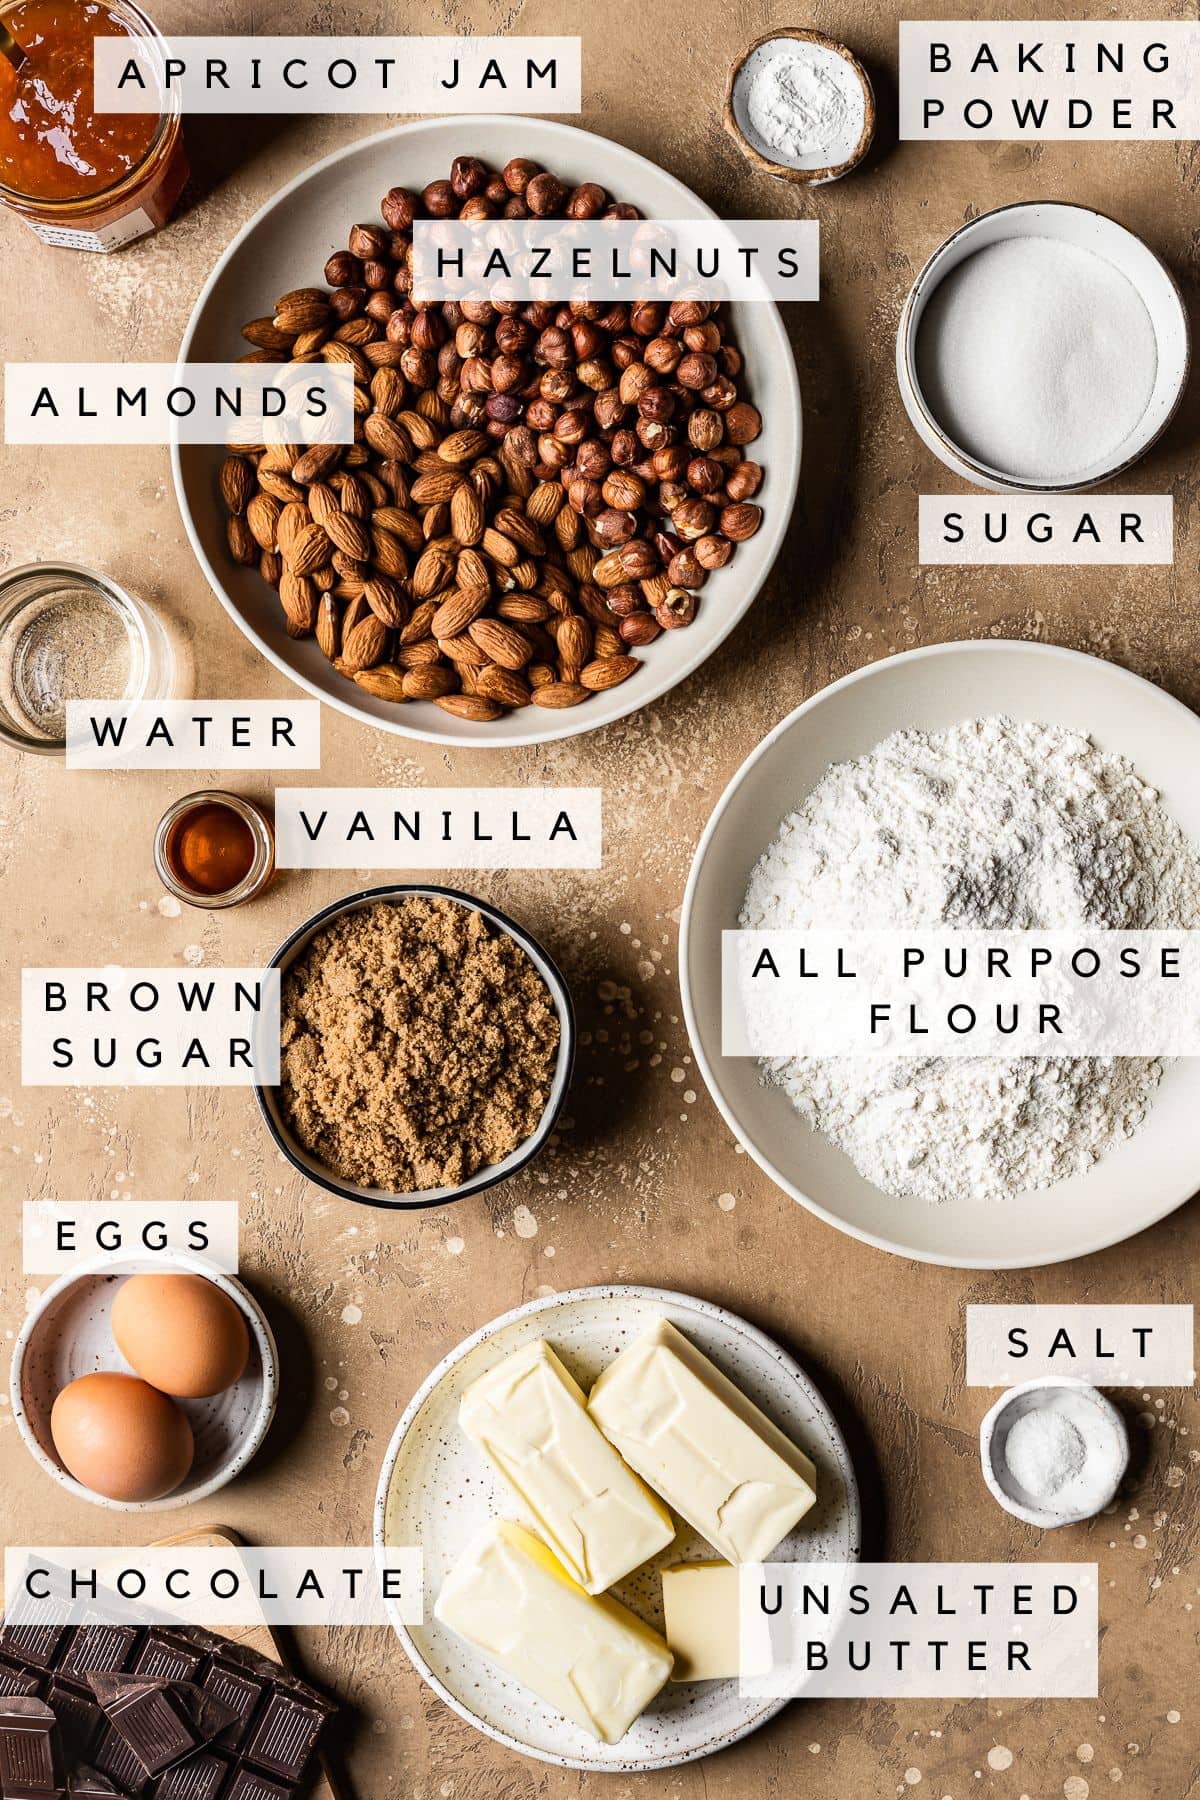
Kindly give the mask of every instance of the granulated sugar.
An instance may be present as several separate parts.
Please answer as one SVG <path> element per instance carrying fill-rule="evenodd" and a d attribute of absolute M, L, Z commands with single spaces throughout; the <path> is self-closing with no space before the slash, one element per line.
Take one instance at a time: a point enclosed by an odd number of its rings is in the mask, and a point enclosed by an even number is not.
<path fill-rule="evenodd" d="M 1055 727 L 983 717 L 935 734 L 898 732 L 861 759 L 832 766 L 755 866 L 740 918 L 743 928 L 764 930 L 929 928 L 1056 929 L 1085 926 L 1126 930 L 1200 927 L 1200 863 L 1182 832 L 1127 760 L 1101 752 L 1080 734 Z M 1160 1063 L 1138 1058 L 848 1058 L 783 1058 L 764 1065 L 806 1119 L 846 1150 L 865 1177 L 887 1192 L 940 1201 L 953 1198 L 997 1199 L 1084 1172 L 1114 1143 L 1132 1134 L 1144 1119 L 1162 1072 Z"/>
<path fill-rule="evenodd" d="M 1141 296 L 1123 273 L 1096 252 L 1050 237 L 1021 236 L 994 243 L 970 255 L 940 282 L 920 319 L 916 348 L 917 376 L 927 404 L 946 434 L 974 459 L 1014 478 L 1039 482 L 1072 481 L 1094 465 L 1113 459 L 1143 417 L 1154 390 L 1158 361 L 1155 328 Z"/>

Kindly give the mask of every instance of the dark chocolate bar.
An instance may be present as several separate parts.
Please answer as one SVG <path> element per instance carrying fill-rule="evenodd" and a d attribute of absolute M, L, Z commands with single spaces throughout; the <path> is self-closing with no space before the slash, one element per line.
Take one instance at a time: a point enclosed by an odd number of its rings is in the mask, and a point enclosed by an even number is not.
<path fill-rule="evenodd" d="M 85 1684 L 88 1672 L 108 1670 L 120 1671 L 126 1668 L 138 1635 L 135 1628 L 128 1625 L 104 1623 L 83 1624 L 73 1632 L 58 1665 L 61 1674 L 76 1682 Z"/>
<path fill-rule="evenodd" d="M 238 1666 L 224 1653 L 213 1660 L 201 1681 L 202 1690 L 213 1695 L 229 1708 L 233 1716 L 232 1723 L 220 1734 L 219 1742 L 222 1747 L 235 1751 L 243 1744 L 252 1718 L 268 1689 L 268 1684 L 248 1667 Z"/>
<path fill-rule="evenodd" d="M 147 1632 L 144 1642 L 128 1667 L 130 1673 L 150 1678 L 169 1680 L 193 1681 L 205 1654 L 204 1648 L 196 1644 L 181 1632 L 164 1629 L 153 1629 Z"/>
<path fill-rule="evenodd" d="M 301 1777 L 330 1710 L 306 1689 L 296 1692 L 281 1683 L 273 1687 L 254 1721 L 244 1751 L 246 1759 L 263 1769 L 295 1784 Z"/>
<path fill-rule="evenodd" d="M 24 1665 L 47 1669 L 54 1665 L 56 1652 L 67 1632 L 68 1627 L 56 1625 L 6 1623 L 0 1631 L 0 1653 Z"/>
<path fill-rule="evenodd" d="M 150 1790 L 151 1800 L 216 1800 L 216 1796 L 221 1793 L 232 1766 L 226 1759 L 214 1753 L 206 1751 L 190 1757 L 166 1771 L 154 1784 Z"/>
<path fill-rule="evenodd" d="M 90 1693 L 82 1691 L 56 1677 L 51 1682 L 45 1697 L 57 1719 L 62 1737 L 64 1755 L 68 1765 L 84 1761 L 98 1737 L 104 1722 L 104 1714 Z"/>
<path fill-rule="evenodd" d="M 296 1791 L 294 1785 L 283 1786 L 253 1769 L 244 1765 L 238 1769 L 221 1800 L 291 1800 Z"/>
<path fill-rule="evenodd" d="M 122 1734 L 143 1765 L 147 1777 L 155 1776 L 200 1748 L 234 1721 L 235 1713 L 218 1698 L 191 1683 L 161 1681 L 128 1675 L 103 1672 L 91 1675 L 90 1684 L 110 1724 Z"/>
<path fill-rule="evenodd" d="M 90 1755 L 96 1767 L 116 1784 L 119 1792 L 135 1797 L 143 1794 L 148 1786 L 146 1770 L 123 1736 L 110 1723 L 106 1725 L 97 1745 Z"/>
<path fill-rule="evenodd" d="M 40 1800 L 40 1796 L 57 1797 L 62 1794 L 62 1762 L 55 1714 L 46 1702 L 31 1696 L 9 1696 L 0 1703 L 0 1794 L 7 1800 Z"/>
<path fill-rule="evenodd" d="M 122 1792 L 105 1776 L 95 1769 L 82 1765 L 68 1777 L 67 1792 L 68 1800 L 122 1800 Z"/>
<path fill-rule="evenodd" d="M 40 1694 L 42 1683 L 40 1676 L 31 1670 L 0 1658 L 0 1696 L 35 1696 Z"/>

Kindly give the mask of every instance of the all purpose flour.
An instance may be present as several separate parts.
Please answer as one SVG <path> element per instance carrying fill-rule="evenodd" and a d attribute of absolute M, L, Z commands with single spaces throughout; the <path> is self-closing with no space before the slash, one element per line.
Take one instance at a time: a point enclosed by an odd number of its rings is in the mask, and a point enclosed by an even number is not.
<path fill-rule="evenodd" d="M 970 720 L 942 733 L 898 732 L 859 760 L 832 766 L 798 811 L 787 818 L 754 869 L 739 921 L 746 929 L 884 929 L 908 926 L 975 928 L 1195 928 L 1200 926 L 1200 863 L 1184 835 L 1131 765 L 1069 730 L 994 717 Z M 953 1198 L 997 1199 L 1086 1171 L 1112 1143 L 1133 1133 L 1144 1118 L 1163 1069 L 1159 1062 L 1130 1058 L 829 1058 L 788 1058 L 763 1065 L 807 1120 L 845 1149 L 865 1177 L 887 1192 L 940 1201 Z"/>

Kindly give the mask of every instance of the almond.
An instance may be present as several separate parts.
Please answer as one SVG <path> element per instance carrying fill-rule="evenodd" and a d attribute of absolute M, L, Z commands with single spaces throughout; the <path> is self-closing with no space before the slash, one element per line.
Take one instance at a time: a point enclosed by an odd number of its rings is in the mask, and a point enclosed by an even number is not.
<path fill-rule="evenodd" d="M 399 421 L 379 412 L 373 412 L 366 417 L 363 426 L 363 434 L 367 444 L 384 459 L 407 463 L 412 459 L 413 445 L 410 436 Z"/>
<path fill-rule="evenodd" d="M 404 688 L 404 671 L 394 664 L 385 664 L 380 666 L 355 672 L 353 678 L 357 684 L 372 695 L 385 701 L 400 702 L 409 698 Z"/>
<path fill-rule="evenodd" d="M 525 678 L 529 683 L 532 690 L 555 683 L 557 678 L 555 670 L 548 664 L 543 662 L 531 663 L 524 671 Z"/>
<path fill-rule="evenodd" d="M 405 672 L 403 679 L 404 692 L 408 699 L 434 700 L 455 692 L 460 680 L 454 671 L 439 663 L 435 664 L 420 665 Z"/>
<path fill-rule="evenodd" d="M 324 594 L 320 600 L 315 630 L 318 644 L 325 656 L 331 661 L 338 655 L 340 642 L 340 621 L 338 603 L 328 594 Z"/>
<path fill-rule="evenodd" d="M 370 559 L 382 574 L 391 577 L 406 577 L 408 573 L 408 558 L 400 540 L 385 530 L 373 528 L 370 533 L 371 550 Z"/>
<path fill-rule="evenodd" d="M 441 652 L 437 639 L 425 638 L 407 644 L 401 643 L 396 655 L 396 661 L 407 670 L 438 664 L 441 659 Z"/>
<path fill-rule="evenodd" d="M 521 548 L 536 556 L 543 556 L 546 552 L 545 540 L 536 525 L 521 511 L 512 507 L 504 507 L 496 515 L 494 521 L 495 528 Z"/>
<path fill-rule="evenodd" d="M 519 708 L 529 704 L 531 696 L 529 687 L 517 674 L 493 663 L 481 670 L 477 677 L 477 687 L 479 694 L 509 708 Z"/>
<path fill-rule="evenodd" d="M 279 501 L 269 495 L 258 492 L 245 509 L 246 522 L 255 541 L 264 550 L 275 549 L 278 522 L 283 509 Z"/>
<path fill-rule="evenodd" d="M 450 501 L 459 488 L 464 485 L 461 472 L 448 466 L 420 473 L 412 484 L 412 498 L 418 505 L 427 506 Z"/>
<path fill-rule="evenodd" d="M 390 418 L 396 417 L 402 410 L 405 392 L 405 383 L 402 376 L 393 368 L 378 368 L 372 376 L 370 383 L 370 393 L 376 412 Z"/>
<path fill-rule="evenodd" d="M 372 547 L 370 532 L 362 521 L 339 510 L 331 514 L 322 527 L 335 547 L 355 560 L 365 562 L 370 559 Z"/>
<path fill-rule="evenodd" d="M 257 473 L 258 484 L 261 489 L 284 503 L 303 502 L 305 497 L 304 490 L 287 476 L 275 470 L 260 466 Z"/>
<path fill-rule="evenodd" d="M 291 478 L 302 485 L 322 479 L 338 465 L 342 455 L 342 446 L 335 444 L 315 444 L 308 447 L 299 457 L 291 468 Z"/>
<path fill-rule="evenodd" d="M 401 631 L 400 640 L 401 644 L 407 644 L 419 641 L 432 635 L 432 621 L 437 611 L 437 603 L 431 599 L 420 603 L 415 606 L 408 622 Z"/>
<path fill-rule="evenodd" d="M 310 523 L 302 528 L 284 553 L 289 568 L 296 577 L 304 576 L 329 562 L 332 552 L 330 540 L 322 526 Z"/>
<path fill-rule="evenodd" d="M 494 721 L 502 716 L 502 707 L 496 702 L 482 697 L 462 694 L 450 694 L 438 698 L 435 703 L 443 710 L 459 718 L 473 722 L 485 723 Z"/>
<path fill-rule="evenodd" d="M 278 587 L 283 571 L 283 564 L 282 559 L 276 551 L 264 550 L 259 560 L 260 573 L 264 581 L 274 587 Z"/>
<path fill-rule="evenodd" d="M 342 662 L 348 674 L 354 675 L 373 667 L 382 660 L 386 650 L 388 638 L 388 628 L 371 611 L 350 630 L 343 635 Z"/>
<path fill-rule="evenodd" d="M 456 576 L 458 586 L 465 588 L 477 588 L 488 594 L 491 590 L 492 580 L 489 565 L 481 554 L 473 546 L 461 549 L 457 559 Z"/>
<path fill-rule="evenodd" d="M 309 580 L 285 568 L 280 580 L 279 595 L 290 630 L 294 627 L 298 635 L 313 630 L 317 620 L 318 610 L 317 590 Z"/>
<path fill-rule="evenodd" d="M 565 492 L 560 482 L 544 482 L 536 486 L 526 502 L 526 515 L 537 527 L 552 524 L 561 509 L 566 497 Z"/>
<path fill-rule="evenodd" d="M 579 684 L 590 692 L 602 692 L 618 685 L 635 672 L 640 665 L 636 658 L 622 654 L 611 654 L 587 665 L 580 671 Z"/>
<path fill-rule="evenodd" d="M 252 566 L 259 561 L 260 546 L 254 537 L 245 518 L 237 513 L 228 518 L 226 529 L 227 543 L 234 561 L 243 566 Z"/>
<path fill-rule="evenodd" d="M 279 515 L 276 527 L 276 544 L 282 555 L 286 558 L 299 535 L 312 521 L 308 506 L 302 502 L 291 502 L 283 507 Z"/>
<path fill-rule="evenodd" d="M 506 567 L 513 567 L 520 559 L 520 553 L 515 542 L 495 528 L 490 527 L 485 530 L 481 543 L 482 551 L 494 561 Z"/>
<path fill-rule="evenodd" d="M 396 581 L 385 577 L 378 577 L 367 581 L 363 589 L 363 595 L 375 616 L 390 628 L 402 628 L 408 620 L 410 608 L 404 592 Z"/>
<path fill-rule="evenodd" d="M 470 483 L 463 482 L 455 489 L 450 502 L 450 522 L 452 534 L 460 545 L 469 547 L 478 544 L 483 537 L 486 525 L 486 514 L 483 502 Z"/>
<path fill-rule="evenodd" d="M 554 681 L 534 689 L 532 696 L 534 704 L 549 709 L 564 709 L 574 706 L 589 697 L 589 690 L 578 682 Z"/>
<path fill-rule="evenodd" d="M 273 351 L 290 351 L 295 333 L 285 330 L 277 325 L 271 317 L 265 317 L 250 321 L 242 327 L 241 335 L 249 342 L 258 348 Z"/>
<path fill-rule="evenodd" d="M 245 458 L 238 456 L 229 456 L 222 462 L 219 480 L 222 496 L 230 512 L 237 514 L 243 513 L 256 491 L 254 471 L 251 465 Z"/>
<path fill-rule="evenodd" d="M 528 639 L 514 626 L 493 618 L 479 617 L 468 628 L 471 639 L 485 654 L 487 659 L 508 670 L 516 670 L 525 666 L 532 658 L 532 647 Z"/>
<path fill-rule="evenodd" d="M 565 667 L 570 667 L 578 671 L 589 661 L 591 655 L 593 635 L 587 623 L 576 615 L 561 619 L 556 638 L 556 642 L 560 663 Z"/>
<path fill-rule="evenodd" d="M 467 633 L 451 638 L 439 638 L 437 642 L 441 653 L 459 667 L 481 667 L 492 660 L 486 650 L 481 646 Z"/>
<path fill-rule="evenodd" d="M 464 633 L 485 609 L 488 603 L 488 595 L 476 589 L 455 589 L 437 608 L 433 614 L 429 629 L 436 638 L 452 638 Z"/>
<path fill-rule="evenodd" d="M 546 600 L 526 593 L 516 593 L 504 596 L 496 603 L 495 610 L 500 618 L 517 624 L 541 623 L 550 617 L 552 610 Z"/>
<path fill-rule="evenodd" d="M 412 591 L 415 599 L 422 600 L 430 598 L 444 590 L 453 579 L 454 565 L 449 555 L 436 545 L 430 545 L 419 558 L 412 573 Z"/>

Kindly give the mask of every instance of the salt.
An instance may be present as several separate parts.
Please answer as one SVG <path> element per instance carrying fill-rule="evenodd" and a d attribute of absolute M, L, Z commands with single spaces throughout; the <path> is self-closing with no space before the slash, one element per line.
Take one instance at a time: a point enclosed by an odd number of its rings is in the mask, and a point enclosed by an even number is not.
<path fill-rule="evenodd" d="M 1143 416 L 1154 392 L 1158 364 L 1157 341 L 1151 314 L 1131 281 L 1102 255 L 1060 239 L 1030 235 L 1009 238 L 981 248 L 949 272 L 934 291 L 919 322 L 916 350 L 917 377 L 926 403 L 947 437 L 976 461 L 1006 477 L 1043 484 L 1077 480 L 1089 470 L 1112 462 Z"/>
<path fill-rule="evenodd" d="M 1072 1479 L 1081 1473 L 1087 1460 L 1087 1446 L 1077 1426 L 1061 1413 L 1049 1407 L 1033 1408 L 1017 1419 L 1008 1433 L 1004 1448 L 1004 1458 L 1011 1476 L 1025 1493 L 1041 1502 L 1049 1501 Z"/>

